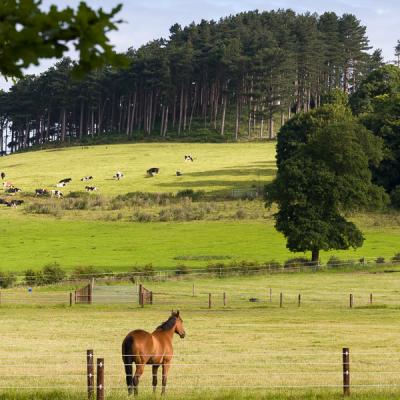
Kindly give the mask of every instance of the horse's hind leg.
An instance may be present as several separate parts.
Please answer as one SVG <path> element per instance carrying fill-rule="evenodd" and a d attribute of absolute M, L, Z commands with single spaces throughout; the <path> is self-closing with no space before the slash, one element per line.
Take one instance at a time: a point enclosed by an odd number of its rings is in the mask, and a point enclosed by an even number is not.
<path fill-rule="evenodd" d="M 144 365 L 142 364 L 137 364 L 136 366 L 136 370 L 133 379 L 133 384 L 134 394 L 135 396 L 138 395 L 138 389 L 139 379 L 143 373 L 144 371 Z"/>
<path fill-rule="evenodd" d="M 153 393 L 157 392 L 156 391 L 157 383 L 157 376 L 159 365 L 153 365 L 152 368 L 152 379 Z"/>
<path fill-rule="evenodd" d="M 126 357 L 124 357 L 124 365 L 126 376 L 126 382 L 128 389 L 128 394 L 130 395 L 132 394 L 133 386 L 133 373 L 132 361 L 130 358 Z"/>

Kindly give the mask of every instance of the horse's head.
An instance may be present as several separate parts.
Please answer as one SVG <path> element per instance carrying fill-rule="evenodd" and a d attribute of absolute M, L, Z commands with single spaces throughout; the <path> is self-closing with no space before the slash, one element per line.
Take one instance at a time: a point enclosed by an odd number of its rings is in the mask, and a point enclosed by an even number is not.
<path fill-rule="evenodd" d="M 171 316 L 175 318 L 176 318 L 175 331 L 180 337 L 182 339 L 184 338 L 186 334 L 183 325 L 183 321 L 181 317 L 180 316 L 179 310 L 175 312 L 173 310 Z"/>

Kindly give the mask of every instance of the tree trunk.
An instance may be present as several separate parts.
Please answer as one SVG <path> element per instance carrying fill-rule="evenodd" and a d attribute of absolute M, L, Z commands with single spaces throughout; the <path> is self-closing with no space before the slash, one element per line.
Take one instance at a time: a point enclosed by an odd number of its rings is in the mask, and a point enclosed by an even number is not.
<path fill-rule="evenodd" d="M 312 263 L 315 263 L 316 266 L 319 262 L 319 249 L 313 249 L 312 252 Z"/>
<path fill-rule="evenodd" d="M 83 128 L 84 110 L 84 101 L 82 98 L 81 102 L 80 113 L 80 117 L 79 134 L 79 139 L 81 142 L 83 135 Z"/>
<path fill-rule="evenodd" d="M 65 141 L 66 127 L 66 109 L 64 108 L 62 108 L 61 115 L 61 139 L 63 143 Z"/>
<path fill-rule="evenodd" d="M 224 136 L 225 124 L 226 111 L 227 103 L 227 97 L 225 94 L 223 97 L 223 104 L 222 117 L 221 126 L 221 130 L 220 132 L 221 136 Z"/>
<path fill-rule="evenodd" d="M 239 128 L 239 97 L 237 94 L 236 105 L 236 113 L 235 130 L 235 138 L 236 142 L 238 140 Z"/>

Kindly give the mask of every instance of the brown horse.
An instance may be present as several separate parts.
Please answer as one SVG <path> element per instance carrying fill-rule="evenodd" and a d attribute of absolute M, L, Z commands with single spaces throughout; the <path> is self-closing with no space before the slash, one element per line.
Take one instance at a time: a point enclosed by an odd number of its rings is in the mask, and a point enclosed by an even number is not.
<path fill-rule="evenodd" d="M 152 365 L 152 380 L 153 392 L 156 392 L 158 368 L 162 365 L 162 394 L 165 394 L 168 373 L 171 366 L 173 355 L 173 351 L 172 342 L 174 333 L 176 333 L 183 339 L 185 336 L 185 331 L 183 326 L 183 322 L 178 311 L 172 312 L 171 316 L 152 333 L 147 332 L 143 330 L 135 330 L 129 333 L 125 338 L 122 344 L 122 358 L 125 366 L 126 380 L 129 394 L 138 394 L 138 389 L 139 379 L 143 373 L 146 364 Z M 136 370 L 134 375 L 132 374 L 133 370 L 133 363 L 136 363 Z"/>

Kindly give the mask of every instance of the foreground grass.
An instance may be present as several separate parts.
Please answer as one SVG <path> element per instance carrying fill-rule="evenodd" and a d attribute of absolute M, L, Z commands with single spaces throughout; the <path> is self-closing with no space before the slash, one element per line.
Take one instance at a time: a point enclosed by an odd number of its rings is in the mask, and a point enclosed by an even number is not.
<path fill-rule="evenodd" d="M 213 389 L 212 391 L 197 391 L 193 393 L 189 393 L 179 394 L 175 393 L 171 396 L 167 395 L 167 398 L 172 398 L 178 400 L 194 400 L 198 399 L 211 400 L 328 400 L 343 399 L 343 395 L 336 393 L 320 391 L 316 391 L 305 393 L 290 391 L 268 393 L 257 391 L 228 391 L 226 392 Z M 11 392 L 0 393 L 0 400 L 47 400 L 51 399 L 58 400 L 82 400 L 87 398 L 87 394 L 66 392 L 59 391 L 39 392 L 31 391 L 27 393 L 15 392 Z M 367 393 L 352 394 L 351 398 L 357 400 L 390 400 L 398 398 L 398 393 L 394 391 L 386 391 L 380 392 L 376 391 L 372 391 Z M 129 398 L 126 394 L 107 393 L 106 398 L 110 400 L 119 400 Z M 146 400 L 154 400 L 155 395 L 143 394 L 139 398 Z"/>
<path fill-rule="evenodd" d="M 398 398 L 398 367 L 400 363 L 400 344 L 398 314 L 400 306 L 398 280 L 394 274 L 356 274 L 326 273 L 322 274 L 294 274 L 214 279 L 183 280 L 163 282 L 146 282 L 145 285 L 154 291 L 155 304 L 141 309 L 133 299 L 137 300 L 132 283 L 125 288 L 133 300 L 117 304 L 95 304 L 91 306 L 53 306 L 45 302 L 40 305 L 2 303 L 0 310 L 0 399 L 57 398 L 76 399 L 85 397 L 85 349 L 93 348 L 96 357 L 105 357 L 107 398 L 115 399 L 126 398 L 123 368 L 120 355 L 122 338 L 132 329 L 141 328 L 151 331 L 169 315 L 171 308 L 180 309 L 187 334 L 183 341 L 176 337 L 174 341 L 175 357 L 168 384 L 169 396 L 173 398 L 238 399 L 340 399 L 342 379 L 341 349 L 349 346 L 351 353 L 352 392 L 355 399 L 385 399 Z M 150 369 L 146 368 L 140 387 L 142 398 L 151 398 Z M 350 290 L 354 294 L 356 308 L 349 309 L 347 303 Z M 213 293 L 213 309 L 207 309 L 208 292 Z M 367 306 L 370 292 L 374 293 L 375 306 Z M 303 302 L 301 307 L 296 306 L 297 293 L 302 293 Z M 284 307 L 279 307 L 279 292 L 284 292 Z M 228 305 L 222 306 L 222 291 L 227 293 Z M 248 298 L 253 296 L 260 299 L 260 303 L 249 303 Z M 21 299 L 24 293 L 19 289 L 13 291 Z M 7 299 L 8 291 L 2 291 L 2 300 Z M 273 298 L 269 303 L 269 288 L 272 288 Z M 65 300 L 67 292 L 58 294 Z M 196 296 L 191 296 L 194 283 Z M 55 389 L 61 390 L 55 394 L 49 393 Z M 42 287 L 41 294 L 46 295 L 46 290 Z"/>

